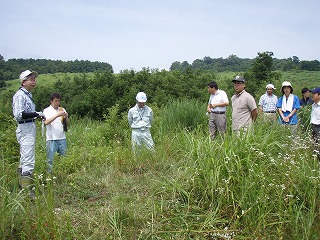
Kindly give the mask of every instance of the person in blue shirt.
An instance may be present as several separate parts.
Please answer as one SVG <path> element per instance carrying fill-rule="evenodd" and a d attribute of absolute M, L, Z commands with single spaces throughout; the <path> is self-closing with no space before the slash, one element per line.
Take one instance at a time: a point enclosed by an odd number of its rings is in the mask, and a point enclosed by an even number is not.
<path fill-rule="evenodd" d="M 290 126 L 292 135 L 295 135 L 297 131 L 298 117 L 297 112 L 300 108 L 300 104 L 298 96 L 294 95 L 293 94 L 293 88 L 290 82 L 286 81 L 282 83 L 282 87 L 281 90 L 283 94 L 278 100 L 276 105 L 278 113 L 279 113 L 279 123 Z"/>

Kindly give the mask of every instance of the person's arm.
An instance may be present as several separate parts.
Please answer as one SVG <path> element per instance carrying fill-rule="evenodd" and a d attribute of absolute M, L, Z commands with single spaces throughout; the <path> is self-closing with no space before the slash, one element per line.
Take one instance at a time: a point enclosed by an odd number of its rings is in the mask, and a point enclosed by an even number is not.
<path fill-rule="evenodd" d="M 287 117 L 289 120 L 297 111 L 297 109 L 293 109 Z"/>
<path fill-rule="evenodd" d="M 229 104 L 229 102 L 225 102 L 221 103 L 211 104 L 212 109 L 213 108 L 218 107 L 222 107 L 230 105 Z"/>
<path fill-rule="evenodd" d="M 39 113 L 35 112 L 31 112 L 27 113 L 26 112 L 22 112 L 22 119 L 26 119 L 35 118 L 39 116 Z"/>
<path fill-rule="evenodd" d="M 258 114 L 258 109 L 256 108 L 252 110 L 251 113 L 251 117 L 254 122 L 257 118 Z"/>
<path fill-rule="evenodd" d="M 64 115 L 64 111 L 58 111 L 57 113 L 52 116 L 48 118 L 46 118 L 46 120 L 44 122 L 45 125 L 51 124 L 56 118 Z"/>
<path fill-rule="evenodd" d="M 63 116 L 63 120 L 64 120 L 66 124 L 69 124 L 69 119 L 67 111 L 62 107 L 59 107 L 59 110 L 62 111 L 63 111 L 63 115 L 61 116 Z"/>
<path fill-rule="evenodd" d="M 263 110 L 261 106 L 259 106 L 259 113 L 262 114 L 263 112 Z"/>
<path fill-rule="evenodd" d="M 150 109 L 151 112 L 150 113 L 149 122 L 150 120 L 150 125 L 152 125 L 153 119 L 153 111 Z"/>
<path fill-rule="evenodd" d="M 130 127 L 131 127 L 133 120 L 132 113 L 129 109 L 128 116 L 128 122 Z"/>

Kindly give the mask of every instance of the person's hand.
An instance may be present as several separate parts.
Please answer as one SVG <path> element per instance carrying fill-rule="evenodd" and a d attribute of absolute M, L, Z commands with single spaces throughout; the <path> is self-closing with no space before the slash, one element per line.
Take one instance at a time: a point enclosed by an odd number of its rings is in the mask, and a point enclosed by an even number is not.
<path fill-rule="evenodd" d="M 64 117 L 64 111 L 63 110 L 59 110 L 58 112 L 57 110 L 57 117 L 61 117 L 60 116 Z"/>
<path fill-rule="evenodd" d="M 291 120 L 290 119 L 289 117 L 283 117 L 283 121 L 287 123 Z"/>
<path fill-rule="evenodd" d="M 45 114 L 44 116 L 43 112 L 35 112 L 39 115 L 37 116 L 44 120 L 46 119 Z"/>

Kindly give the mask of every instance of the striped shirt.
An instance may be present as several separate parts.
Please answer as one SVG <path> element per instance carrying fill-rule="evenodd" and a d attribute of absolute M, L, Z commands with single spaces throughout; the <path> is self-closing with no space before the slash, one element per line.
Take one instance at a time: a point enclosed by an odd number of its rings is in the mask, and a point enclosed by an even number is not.
<path fill-rule="evenodd" d="M 278 100 L 278 97 L 276 95 L 272 94 L 271 96 L 266 93 L 260 97 L 260 99 L 258 105 L 262 107 L 263 112 L 276 112 L 276 104 Z"/>
<path fill-rule="evenodd" d="M 13 97 L 12 107 L 13 111 L 13 114 L 17 122 L 22 120 L 22 112 L 29 113 L 35 112 L 35 109 L 36 107 L 34 103 L 32 98 L 32 94 L 22 87 L 20 87 Z"/>

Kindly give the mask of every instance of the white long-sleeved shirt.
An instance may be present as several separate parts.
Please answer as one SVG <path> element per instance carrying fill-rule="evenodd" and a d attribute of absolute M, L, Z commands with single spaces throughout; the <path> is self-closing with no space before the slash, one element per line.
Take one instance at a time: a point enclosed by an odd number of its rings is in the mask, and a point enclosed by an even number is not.
<path fill-rule="evenodd" d="M 32 94 L 25 89 L 24 87 L 20 87 L 13 97 L 12 107 L 13 111 L 13 114 L 17 122 L 22 120 L 22 112 L 29 113 L 35 112 L 35 109 L 36 107 L 32 99 Z"/>
<path fill-rule="evenodd" d="M 320 125 L 320 102 L 316 103 L 313 103 L 312 105 L 311 120 L 311 124 L 313 124 Z"/>
<path fill-rule="evenodd" d="M 153 113 L 151 108 L 145 105 L 143 108 L 139 108 L 137 104 L 129 110 L 128 115 L 128 120 L 130 127 L 135 129 L 140 128 L 151 128 L 151 126 L 153 119 Z"/>

